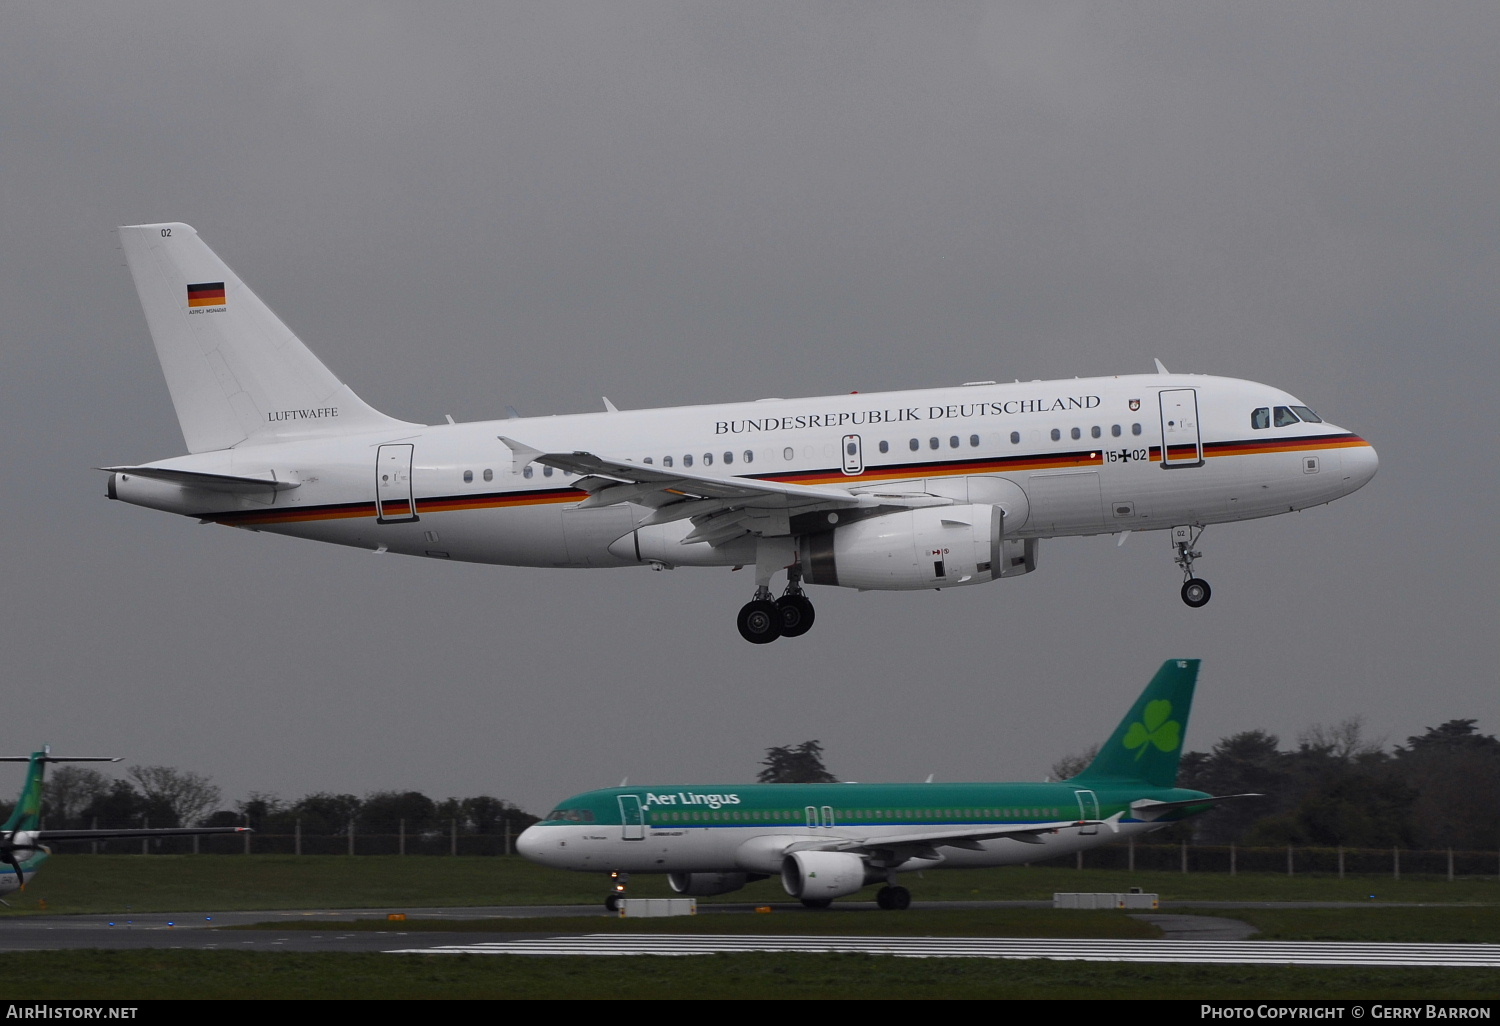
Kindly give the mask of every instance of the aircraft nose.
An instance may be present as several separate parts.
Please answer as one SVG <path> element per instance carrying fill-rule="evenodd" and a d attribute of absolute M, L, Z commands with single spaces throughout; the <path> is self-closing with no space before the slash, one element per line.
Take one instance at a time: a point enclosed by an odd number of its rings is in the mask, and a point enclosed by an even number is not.
<path fill-rule="evenodd" d="M 516 840 L 515 844 L 517 853 L 534 861 L 540 861 L 544 842 L 540 834 L 540 827 L 532 826 L 524 830 Z"/>
<path fill-rule="evenodd" d="M 1370 481 L 1376 474 L 1379 464 L 1377 451 L 1367 443 L 1364 445 L 1345 449 L 1342 454 L 1342 461 L 1345 479 L 1350 485 L 1350 491 L 1356 490 Z"/>

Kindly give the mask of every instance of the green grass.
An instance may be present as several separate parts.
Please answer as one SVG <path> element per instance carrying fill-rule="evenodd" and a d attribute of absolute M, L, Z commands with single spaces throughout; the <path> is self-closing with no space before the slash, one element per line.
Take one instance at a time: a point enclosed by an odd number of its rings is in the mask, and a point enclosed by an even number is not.
<path fill-rule="evenodd" d="M 51 858 L 27 890 L 8 899 L 13 907 L 0 914 L 170 912 L 315 907 L 400 909 L 424 906 L 559 904 L 601 903 L 607 887 L 603 874 L 579 874 L 537 866 L 516 857 L 364 856 L 279 856 L 63 855 Z M 917 900 L 1047 900 L 1054 891 L 1122 891 L 1136 885 L 1170 899 L 1246 901 L 1313 900 L 1400 902 L 1500 902 L 1500 884 L 1493 878 L 1461 878 L 1452 884 L 1439 877 L 1408 877 L 1397 882 L 1385 877 L 1284 876 L 1275 874 L 1155 873 L 1034 867 L 1008 867 L 983 870 L 942 870 L 902 878 Z M 774 878 L 704 902 L 767 903 L 788 901 Z M 671 893 L 663 876 L 637 874 L 629 887 L 632 896 L 666 896 Z M 849 900 L 871 900 L 873 887 Z"/>
<path fill-rule="evenodd" d="M 174 950 L 7 952 L 0 982 L 0 1000 L 291 999 L 704 999 L 972 999 L 976 998 L 1225 999 L 1303 998 L 1308 999 L 1442 999 L 1491 1000 L 1500 989 L 1500 970 L 1428 968 L 1395 969 L 1164 965 L 1035 960 L 909 959 L 865 955 L 753 953 L 688 957 L 407 956 L 382 954 L 265 953 Z"/>
<path fill-rule="evenodd" d="M 870 909 L 812 911 L 796 908 L 765 914 L 704 915 L 663 918 L 627 919 L 603 913 L 596 917 L 493 918 L 474 920 L 412 919 L 394 922 L 383 919 L 360 919 L 352 923 L 306 922 L 257 924 L 226 929 L 336 933 L 351 932 L 411 932 L 670 934 L 1004 937 L 1092 938 L 1107 939 L 1159 939 L 1161 930 L 1117 911 L 1029 909 L 919 910 L 893 913 Z"/>

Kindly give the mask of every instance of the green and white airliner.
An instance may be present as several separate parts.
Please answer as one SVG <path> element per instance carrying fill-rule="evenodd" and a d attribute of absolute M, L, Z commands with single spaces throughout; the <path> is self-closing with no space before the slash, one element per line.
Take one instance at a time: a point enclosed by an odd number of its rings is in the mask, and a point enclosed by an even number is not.
<path fill-rule="evenodd" d="M 1172 660 L 1165 662 L 1089 766 L 1077 776 L 1060 783 L 886 783 L 673 785 L 606 788 L 572 796 L 521 835 L 517 848 L 526 858 L 550 866 L 588 872 L 667 873 L 674 892 L 704 897 L 735 891 L 750 882 L 779 874 L 787 893 L 814 908 L 884 881 L 876 899 L 882 908 L 903 909 L 911 903 L 910 891 L 896 884 L 897 874 L 923 869 L 989 867 L 1045 860 L 1158 829 L 1229 798 L 1176 787 L 1178 765 L 1200 661 Z"/>

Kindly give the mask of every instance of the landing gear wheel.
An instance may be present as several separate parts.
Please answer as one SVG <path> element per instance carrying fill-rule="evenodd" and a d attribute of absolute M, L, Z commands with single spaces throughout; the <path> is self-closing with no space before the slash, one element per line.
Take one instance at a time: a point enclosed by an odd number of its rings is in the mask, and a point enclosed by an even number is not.
<path fill-rule="evenodd" d="M 780 634 L 784 637 L 796 637 L 807 633 L 811 628 L 815 619 L 815 611 L 812 603 L 803 594 L 783 595 L 775 602 L 780 618 Z"/>
<path fill-rule="evenodd" d="M 768 599 L 757 599 L 746 604 L 739 612 L 736 626 L 744 639 L 755 644 L 764 644 L 772 642 L 781 636 L 782 616 L 775 602 Z"/>
<path fill-rule="evenodd" d="M 900 886 L 886 886 L 877 892 L 876 898 L 879 908 L 887 910 L 904 910 L 910 907 L 911 901 L 911 895 L 909 890 Z"/>
<path fill-rule="evenodd" d="M 609 894 L 605 900 L 604 904 L 607 910 L 612 913 L 619 911 L 619 906 L 623 896 L 619 894 Z"/>
<path fill-rule="evenodd" d="M 825 909 L 831 906 L 833 900 L 829 899 L 819 899 L 803 898 L 799 900 L 803 906 L 809 909 Z"/>
<path fill-rule="evenodd" d="M 1200 608 L 1208 603 L 1212 594 L 1210 586 L 1206 581 L 1196 578 L 1191 578 L 1184 583 L 1181 592 L 1181 597 L 1185 604 L 1193 608 Z"/>

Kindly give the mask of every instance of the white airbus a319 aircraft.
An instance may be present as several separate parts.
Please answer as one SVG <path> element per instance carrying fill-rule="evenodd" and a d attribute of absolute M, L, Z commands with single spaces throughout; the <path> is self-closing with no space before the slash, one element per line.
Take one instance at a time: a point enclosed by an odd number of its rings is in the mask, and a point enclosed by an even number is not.
<path fill-rule="evenodd" d="M 754 566 L 756 593 L 737 615 L 740 634 L 755 644 L 806 633 L 814 621 L 806 583 L 872 590 L 925 590 L 976 584 L 1032 572 L 1040 538 L 1169 529 L 1187 605 L 1206 604 L 1211 589 L 1193 573 L 1198 538 L 1207 524 L 1264 517 L 1330 502 L 1368 483 L 1379 465 L 1372 445 L 1281 390 L 1246 380 L 1166 373 L 1015 383 L 971 382 L 956 387 L 661 409 L 596 413 L 433 425 L 403 422 L 374 410 L 337 379 L 185 223 L 126 226 L 118 230 L 190 454 L 137 466 L 110 466 L 109 497 L 210 522 L 393 553 L 497 564 L 570 568 Z M 774 597 L 771 579 L 785 571 L 785 591 Z"/>

